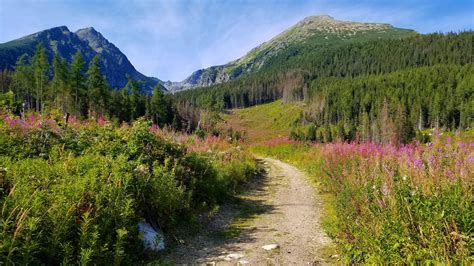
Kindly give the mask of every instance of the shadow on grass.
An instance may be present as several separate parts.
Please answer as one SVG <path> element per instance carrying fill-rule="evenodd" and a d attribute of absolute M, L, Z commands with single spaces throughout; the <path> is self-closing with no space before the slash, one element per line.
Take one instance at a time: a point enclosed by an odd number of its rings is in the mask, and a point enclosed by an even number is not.
<path fill-rule="evenodd" d="M 230 199 L 220 206 L 219 210 L 207 221 L 202 224 L 201 228 L 197 230 L 191 226 L 183 231 L 179 232 L 179 237 L 173 241 L 168 249 L 164 254 L 163 264 L 192 264 L 218 260 L 220 256 L 238 252 L 235 248 L 238 244 L 255 242 L 254 234 L 257 231 L 273 230 L 272 229 L 251 227 L 253 221 L 262 215 L 271 213 L 275 210 L 274 206 L 267 203 L 264 199 L 268 197 L 268 185 L 269 179 L 265 171 L 261 171 L 259 175 L 243 186 L 242 193 Z M 258 161 L 262 167 L 262 161 Z"/>

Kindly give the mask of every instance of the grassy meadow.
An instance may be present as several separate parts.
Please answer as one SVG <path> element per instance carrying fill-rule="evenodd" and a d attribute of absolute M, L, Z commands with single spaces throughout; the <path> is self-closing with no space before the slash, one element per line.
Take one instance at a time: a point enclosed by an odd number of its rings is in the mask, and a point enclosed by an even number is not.
<path fill-rule="evenodd" d="M 289 135 L 293 123 L 300 115 L 303 110 L 304 103 L 300 102 L 284 103 L 281 99 L 273 102 L 254 106 L 247 108 L 227 110 L 222 116 L 222 120 L 218 127 L 224 132 L 230 129 L 237 131 L 242 132 L 244 138 L 247 143 L 255 143 L 274 138 L 285 138 Z"/>

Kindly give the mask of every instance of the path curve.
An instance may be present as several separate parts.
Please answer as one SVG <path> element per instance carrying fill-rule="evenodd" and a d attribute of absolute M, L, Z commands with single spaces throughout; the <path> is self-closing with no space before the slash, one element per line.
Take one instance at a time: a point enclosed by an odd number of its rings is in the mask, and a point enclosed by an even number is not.
<path fill-rule="evenodd" d="M 257 214 L 242 228 L 239 235 L 223 241 L 217 240 L 211 237 L 201 236 L 188 242 L 177 249 L 168 259 L 177 264 L 205 264 L 229 265 L 244 264 L 259 265 L 263 264 L 292 265 L 324 264 L 328 262 L 323 254 L 331 244 L 331 240 L 322 229 L 321 223 L 323 203 L 321 196 L 316 193 L 314 187 L 300 170 L 290 165 L 278 160 L 270 158 L 259 158 L 260 163 L 262 163 L 266 173 L 261 182 L 242 195 L 242 199 L 262 207 L 262 211 Z M 224 230 L 227 223 L 232 220 L 236 213 L 232 211 L 232 207 L 224 207 L 217 226 L 214 230 Z M 276 244 L 280 247 L 267 252 L 262 246 L 270 244 Z"/>

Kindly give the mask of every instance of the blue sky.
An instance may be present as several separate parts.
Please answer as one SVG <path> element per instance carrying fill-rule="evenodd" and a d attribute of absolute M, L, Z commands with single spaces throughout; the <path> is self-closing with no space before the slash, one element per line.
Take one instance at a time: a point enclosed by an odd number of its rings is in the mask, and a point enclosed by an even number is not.
<path fill-rule="evenodd" d="M 132 1 L 120 0 L 116 1 L 66 0 L 0 0 L 0 43 L 51 27 L 66 25 L 71 31 L 90 26 L 94 27 L 125 53 L 135 67 L 144 74 L 166 80 L 180 81 L 195 70 L 213 65 L 224 64 L 241 56 L 257 45 L 268 40 L 305 17 L 312 15 L 328 14 L 337 19 L 367 22 L 382 22 L 389 23 L 397 27 L 414 29 L 421 33 L 456 31 L 474 28 L 474 1 L 410 0 L 391 1 L 365 0 L 358 1 L 318 0 L 301 1 L 265 0 L 233 0 L 225 1 L 201 0 L 189 1 L 155 0 Z"/>

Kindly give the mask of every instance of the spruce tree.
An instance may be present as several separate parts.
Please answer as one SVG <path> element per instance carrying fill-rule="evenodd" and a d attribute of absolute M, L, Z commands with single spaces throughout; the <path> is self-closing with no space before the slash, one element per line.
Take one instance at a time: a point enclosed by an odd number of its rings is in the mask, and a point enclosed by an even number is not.
<path fill-rule="evenodd" d="M 95 56 L 91 62 L 89 68 L 87 72 L 87 79 L 86 84 L 87 92 L 89 103 L 89 112 L 93 112 L 99 115 L 104 115 L 107 106 L 108 92 L 108 87 L 105 79 L 101 72 L 99 64 L 99 57 Z"/>
<path fill-rule="evenodd" d="M 69 97 L 70 92 L 69 89 L 69 72 L 68 65 L 67 61 L 63 58 L 57 53 L 56 53 L 53 59 L 53 79 L 51 85 L 51 93 L 52 99 L 56 103 L 57 107 L 60 107 L 63 112 L 69 112 L 69 104 L 70 106 Z"/>
<path fill-rule="evenodd" d="M 16 63 L 15 67 L 15 71 L 12 77 L 12 81 L 10 85 L 10 89 L 14 92 L 17 101 L 22 101 L 24 109 L 28 109 L 33 108 L 32 88 L 34 87 L 34 81 L 33 77 L 32 68 L 27 63 L 26 54 L 19 57 Z"/>
<path fill-rule="evenodd" d="M 141 82 L 130 78 L 127 85 L 129 87 L 130 93 L 131 118 L 133 121 L 141 116 L 145 115 L 145 103 L 141 94 L 140 93 Z"/>
<path fill-rule="evenodd" d="M 151 109 L 150 114 L 154 123 L 159 125 L 161 126 L 166 122 L 166 109 L 164 95 L 159 86 L 156 86 L 153 91 L 153 94 L 151 98 L 150 107 Z"/>
<path fill-rule="evenodd" d="M 35 83 L 35 93 L 36 103 L 35 107 L 36 111 L 42 111 L 44 105 L 43 101 L 44 93 L 48 79 L 47 74 L 48 66 L 48 62 L 45 49 L 42 43 L 37 45 L 36 52 L 33 58 L 33 67 Z"/>
<path fill-rule="evenodd" d="M 86 109 L 85 107 L 86 101 L 84 89 L 85 85 L 85 78 L 86 64 L 84 60 L 80 51 L 78 50 L 74 55 L 71 65 L 70 82 L 72 88 L 72 92 L 74 100 L 74 109 L 76 114 L 80 114 L 82 109 Z"/>

